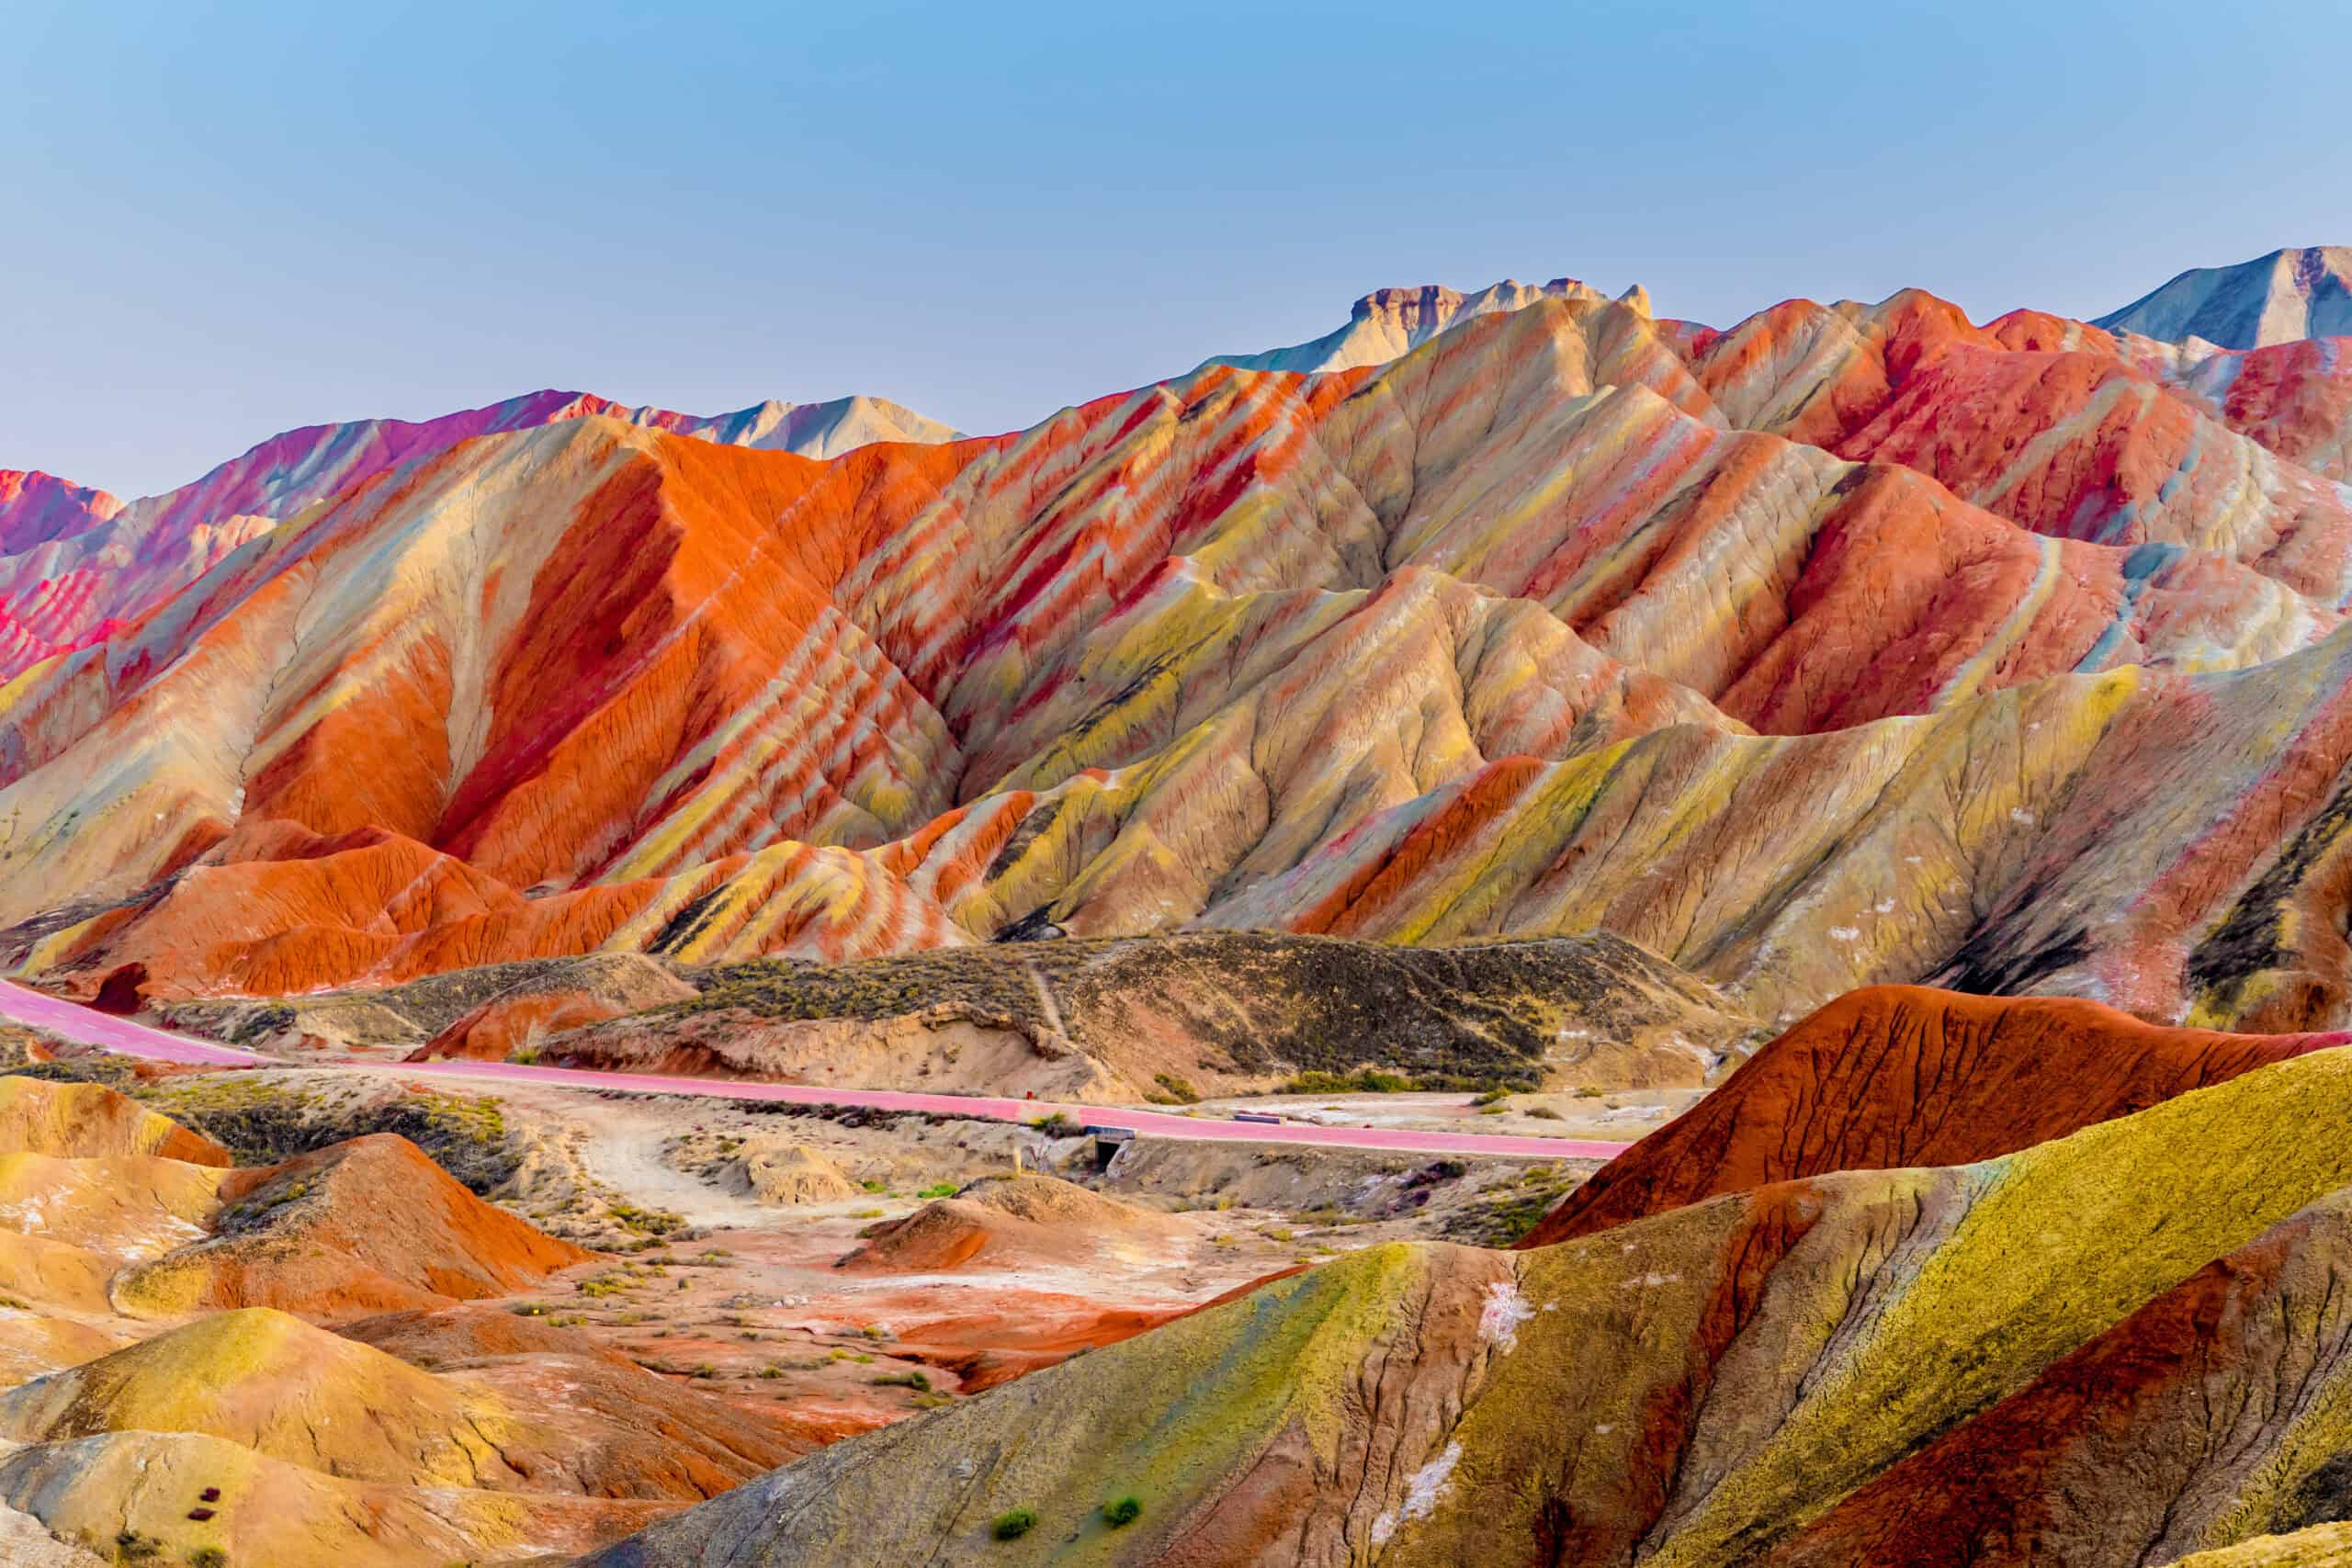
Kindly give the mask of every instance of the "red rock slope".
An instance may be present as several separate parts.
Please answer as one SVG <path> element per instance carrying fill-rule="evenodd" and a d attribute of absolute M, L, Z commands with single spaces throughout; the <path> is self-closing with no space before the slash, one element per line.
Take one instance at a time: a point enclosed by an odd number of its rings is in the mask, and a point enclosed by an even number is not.
<path fill-rule="evenodd" d="M 1719 1195 L 1832 1171 L 1966 1164 L 2018 1151 L 2294 1055 L 2352 1043 L 2352 1034 L 2244 1035 L 2154 1026 L 2097 1003 L 2069 998 L 1993 998 L 1912 987 L 1873 987 L 1838 998 L 1760 1049 L 1692 1111 L 1634 1145 L 1582 1185 L 1519 1245 L 1549 1246 Z"/>

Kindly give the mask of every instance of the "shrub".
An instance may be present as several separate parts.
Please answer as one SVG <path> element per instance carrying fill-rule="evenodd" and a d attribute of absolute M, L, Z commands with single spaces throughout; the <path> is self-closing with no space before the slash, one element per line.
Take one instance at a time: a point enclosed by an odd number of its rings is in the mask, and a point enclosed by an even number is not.
<path fill-rule="evenodd" d="M 1193 1104 L 1201 1098 L 1195 1089 L 1182 1077 L 1162 1071 L 1154 1075 L 1154 1082 L 1160 1093 L 1150 1098 L 1156 1102 L 1170 1102 L 1182 1104 Z"/>
<path fill-rule="evenodd" d="M 994 1538 L 1000 1540 L 1011 1540 L 1024 1535 L 1037 1524 L 1039 1518 L 1035 1511 L 1026 1507 L 1016 1507 L 1001 1513 L 992 1521 L 991 1529 Z"/>
<path fill-rule="evenodd" d="M 1130 1495 L 1121 1496 L 1104 1504 L 1101 1511 L 1106 1524 L 1114 1529 L 1123 1527 L 1134 1521 L 1142 1513 L 1142 1506 L 1137 1498 Z"/>
<path fill-rule="evenodd" d="M 903 1386 L 920 1393 L 930 1393 L 932 1386 L 926 1374 L 921 1371 L 912 1371 L 878 1375 L 869 1380 L 873 1386 Z"/>
<path fill-rule="evenodd" d="M 1079 1124 L 1073 1122 L 1062 1111 L 1055 1111 L 1033 1121 L 1030 1124 L 1035 1128 L 1045 1133 L 1050 1137 L 1060 1137 L 1075 1134 L 1080 1129 Z"/>
<path fill-rule="evenodd" d="M 916 1197 L 922 1200 L 933 1200 L 952 1197 L 960 1190 L 955 1182 L 943 1182 L 921 1190 L 916 1193 Z"/>
<path fill-rule="evenodd" d="M 192 1550 L 185 1558 L 189 1568 L 229 1568 L 229 1560 L 224 1550 L 216 1546 L 203 1546 Z"/>

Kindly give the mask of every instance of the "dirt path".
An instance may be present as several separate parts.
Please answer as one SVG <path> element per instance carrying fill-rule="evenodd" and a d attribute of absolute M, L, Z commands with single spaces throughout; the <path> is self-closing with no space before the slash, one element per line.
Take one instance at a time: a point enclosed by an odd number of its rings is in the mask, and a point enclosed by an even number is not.
<path fill-rule="evenodd" d="M 728 1192 L 697 1177 L 677 1170 L 662 1158 L 662 1146 L 671 1130 L 658 1122 L 650 1126 L 640 1108 L 623 1106 L 567 1091 L 561 1094 L 501 1092 L 511 1101 L 518 1100 L 580 1130 L 584 1134 L 575 1148 L 585 1174 L 639 1205 L 675 1213 L 697 1228 L 739 1227 L 775 1224 L 776 1213 L 750 1199 Z"/>
<path fill-rule="evenodd" d="M 1108 1124 L 1164 1137 L 1311 1145 L 1425 1153 L 1611 1159 L 1625 1144 L 1545 1137 L 1493 1135 L 1415 1129 L 1222 1122 L 1124 1106 L 1097 1106 L 1003 1099 L 601 1072 L 486 1062 L 447 1061 L 402 1065 L 403 1073 L 424 1077 L 467 1078 L 509 1086 L 530 1084 L 594 1091 L 618 1090 L 818 1105 L 850 1105 L 1021 1122 L 1058 1111 L 1073 1122 Z M 98 1013 L 11 983 L 0 987 L 0 1015 L 115 1052 L 176 1062 L 232 1066 L 283 1066 L 276 1060 Z"/>

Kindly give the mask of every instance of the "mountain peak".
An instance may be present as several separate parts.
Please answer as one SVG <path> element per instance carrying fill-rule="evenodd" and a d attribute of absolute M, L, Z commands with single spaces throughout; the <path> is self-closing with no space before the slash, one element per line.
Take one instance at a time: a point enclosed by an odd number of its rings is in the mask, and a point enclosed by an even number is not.
<path fill-rule="evenodd" d="M 2187 270 L 2135 302 L 2094 321 L 2099 327 L 2166 341 L 2181 341 L 2193 336 L 2228 349 L 2250 349 L 2312 337 L 2352 335 L 2352 245 L 2282 248 L 2236 265 Z"/>
<path fill-rule="evenodd" d="M 1315 373 L 1365 367 L 1391 361 L 1453 325 L 1476 316 L 1520 310 L 1547 297 L 1601 302 L 1609 296 L 1577 278 L 1562 276 L 1536 286 L 1508 278 L 1469 293 L 1436 284 L 1376 288 L 1353 302 L 1349 323 L 1310 342 L 1250 354 L 1216 355 L 1206 362 L 1251 370 Z M 1647 315 L 1647 294 L 1636 284 L 1619 299 Z"/>

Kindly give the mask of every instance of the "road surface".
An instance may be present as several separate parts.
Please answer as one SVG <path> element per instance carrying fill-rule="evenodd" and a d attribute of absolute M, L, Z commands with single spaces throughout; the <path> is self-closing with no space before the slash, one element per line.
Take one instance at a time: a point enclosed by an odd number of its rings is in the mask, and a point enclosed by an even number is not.
<path fill-rule="evenodd" d="M 1138 1135 L 1322 1145 L 1419 1153 L 1610 1160 L 1627 1145 L 1614 1143 L 1404 1129 L 1238 1122 L 1125 1107 L 569 1069 L 507 1063 L 451 1061 L 377 1066 L 409 1076 L 545 1085 L 594 1091 L 616 1090 L 817 1105 L 838 1105 L 1027 1122 L 1057 1111 L 1075 1122 L 1132 1128 Z M 228 1047 L 95 1011 L 10 982 L 0 985 L 0 1014 L 23 1024 L 123 1055 L 180 1064 L 232 1066 L 299 1065 Z"/>

